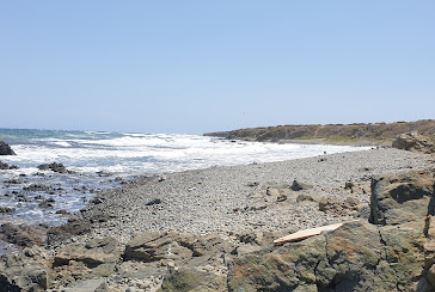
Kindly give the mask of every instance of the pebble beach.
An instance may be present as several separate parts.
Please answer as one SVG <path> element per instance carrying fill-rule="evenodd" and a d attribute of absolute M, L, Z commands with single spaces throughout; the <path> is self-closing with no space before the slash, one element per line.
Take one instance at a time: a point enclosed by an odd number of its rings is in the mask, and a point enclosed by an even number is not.
<path fill-rule="evenodd" d="M 368 204 L 370 188 L 370 177 L 427 168 L 432 164 L 430 156 L 395 149 L 387 148 L 319 156 L 311 158 L 241 166 L 219 167 L 141 178 L 123 187 L 101 193 L 102 203 L 95 205 L 91 204 L 84 214 L 85 218 L 97 215 L 103 215 L 113 218 L 106 222 L 95 224 L 89 236 L 104 236 L 111 235 L 124 242 L 128 241 L 134 234 L 146 231 L 161 231 L 175 230 L 194 234 L 221 233 L 245 233 L 258 230 L 282 233 L 348 220 L 353 217 L 364 216 L 364 207 L 357 211 L 341 212 L 324 212 L 319 210 L 319 202 L 323 199 L 341 202 L 349 198 L 362 206 Z M 293 191 L 290 186 L 294 180 L 310 186 L 303 190 Z M 352 190 L 344 187 L 349 181 L 353 184 Z M 311 199 L 299 200 L 305 196 Z"/>

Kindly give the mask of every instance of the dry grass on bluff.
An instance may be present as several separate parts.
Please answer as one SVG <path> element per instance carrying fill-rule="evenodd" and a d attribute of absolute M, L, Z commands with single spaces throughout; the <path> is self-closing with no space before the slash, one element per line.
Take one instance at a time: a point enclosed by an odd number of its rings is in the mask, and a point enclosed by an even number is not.
<path fill-rule="evenodd" d="M 288 142 L 295 142 L 314 143 L 325 142 L 337 144 L 362 144 L 391 145 L 392 140 L 400 134 L 412 132 L 416 131 L 420 134 L 428 136 L 435 136 L 435 120 L 421 120 L 413 122 L 375 123 L 333 124 L 319 125 L 283 125 L 268 127 L 249 128 L 223 132 L 206 133 L 207 136 L 213 136 L 224 137 L 228 139 L 239 139 L 251 141 Z"/>

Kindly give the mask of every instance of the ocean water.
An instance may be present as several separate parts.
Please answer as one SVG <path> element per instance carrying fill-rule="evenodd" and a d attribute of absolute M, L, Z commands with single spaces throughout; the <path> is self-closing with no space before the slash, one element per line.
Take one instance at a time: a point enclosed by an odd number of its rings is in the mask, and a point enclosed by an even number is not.
<path fill-rule="evenodd" d="M 0 156 L 0 161 L 19 166 L 17 170 L 0 170 L 0 179 L 2 183 L 0 189 L 0 206 L 14 208 L 12 214 L 0 214 L 0 221 L 10 220 L 57 225 L 65 221 L 64 215 L 58 214 L 60 209 L 69 212 L 77 212 L 92 198 L 97 191 L 116 186 L 119 177 L 129 178 L 138 175 L 180 171 L 218 166 L 225 166 L 245 164 L 256 162 L 269 162 L 317 156 L 327 152 L 328 154 L 366 149 L 361 147 L 321 145 L 284 144 L 249 142 L 233 142 L 219 138 L 194 135 L 129 133 L 80 131 L 66 131 L 11 129 L 0 129 L 0 139 L 9 143 L 17 154 L 16 156 Z M 52 162 L 61 162 L 75 174 L 59 174 L 46 171 L 42 177 L 39 173 L 38 165 Z M 51 187 L 51 193 L 43 190 L 23 190 L 31 184 L 39 184 Z M 49 207 L 40 207 L 43 200 L 52 200 Z M 103 172 L 111 175 L 100 175 Z"/>

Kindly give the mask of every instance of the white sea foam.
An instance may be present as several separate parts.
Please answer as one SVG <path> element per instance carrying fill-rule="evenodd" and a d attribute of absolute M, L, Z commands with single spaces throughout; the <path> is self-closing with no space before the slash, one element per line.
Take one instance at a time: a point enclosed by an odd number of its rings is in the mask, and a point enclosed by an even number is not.
<path fill-rule="evenodd" d="M 111 172 L 167 172 L 209 167 L 215 165 L 229 165 L 246 164 L 254 162 L 267 162 L 303 158 L 321 155 L 325 152 L 330 153 L 335 153 L 367 149 L 369 147 L 359 147 L 324 145 L 281 144 L 250 142 L 233 142 L 210 137 L 192 135 L 150 134 L 129 134 L 119 135 L 113 138 L 109 137 L 98 139 L 98 134 L 87 139 L 71 137 L 73 139 L 40 139 L 38 143 L 13 145 L 18 155 L 5 158 L 4 161 L 26 168 L 34 167 L 40 164 L 55 161 L 61 162 L 73 170 L 84 172 L 106 171 Z"/>

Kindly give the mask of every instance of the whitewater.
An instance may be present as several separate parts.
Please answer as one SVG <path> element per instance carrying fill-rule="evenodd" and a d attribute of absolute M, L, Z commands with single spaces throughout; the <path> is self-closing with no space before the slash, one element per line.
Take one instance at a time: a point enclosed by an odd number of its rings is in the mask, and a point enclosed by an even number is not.
<path fill-rule="evenodd" d="M 0 188 L 0 207 L 6 207 L 15 210 L 10 214 L 0 214 L 0 221 L 12 219 L 54 225 L 64 223 L 64 214 L 77 212 L 87 204 L 97 192 L 116 186 L 122 180 L 118 178 L 128 179 L 140 175 L 148 175 L 206 168 L 216 166 L 227 166 L 278 161 L 304 158 L 328 154 L 362 150 L 368 147 L 325 145 L 285 144 L 236 141 L 231 141 L 219 138 L 196 135 L 172 134 L 122 133 L 114 132 L 68 131 L 0 129 L 0 139 L 10 143 L 17 155 L 0 157 L 2 162 L 18 166 L 17 170 L 0 170 L 0 178 L 3 182 Z M 61 174 L 50 172 L 40 174 L 37 165 L 53 162 L 62 163 L 75 174 Z M 38 184 L 59 190 L 54 192 L 23 190 L 33 184 Z M 49 209 L 45 202 L 50 199 Z"/>

